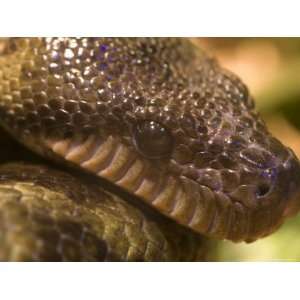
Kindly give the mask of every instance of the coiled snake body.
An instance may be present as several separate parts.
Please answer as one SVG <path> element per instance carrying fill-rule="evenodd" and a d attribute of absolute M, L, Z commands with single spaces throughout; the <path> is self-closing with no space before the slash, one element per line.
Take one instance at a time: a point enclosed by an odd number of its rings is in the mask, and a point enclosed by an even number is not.
<path fill-rule="evenodd" d="M 52 162 L 52 167 L 32 162 L 3 164 L 0 169 L 0 260 L 119 260 L 123 261 L 200 260 L 205 258 L 208 238 L 250 242 L 274 232 L 285 218 L 298 212 L 300 203 L 299 194 L 300 172 L 299 163 L 294 154 L 271 135 L 254 109 L 253 101 L 246 87 L 236 76 L 220 67 L 217 62 L 192 44 L 188 39 L 158 38 L 26 38 L 6 40 L 0 57 L 0 125 L 23 145 Z"/>

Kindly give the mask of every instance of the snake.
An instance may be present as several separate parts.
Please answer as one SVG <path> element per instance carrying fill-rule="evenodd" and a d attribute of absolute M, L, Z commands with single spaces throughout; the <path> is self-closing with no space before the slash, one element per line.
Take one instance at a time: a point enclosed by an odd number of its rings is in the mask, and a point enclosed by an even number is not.
<path fill-rule="evenodd" d="M 208 258 L 212 241 L 252 242 L 276 231 L 286 218 L 296 215 L 300 207 L 300 164 L 292 149 L 285 146 L 270 133 L 255 106 L 254 99 L 240 78 L 220 65 L 216 59 L 187 38 L 76 38 L 11 38 L 3 40 L 3 46 L 0 51 L 0 125 L 3 131 L 0 136 L 11 136 L 13 148 L 4 148 L 0 166 L 0 261 L 200 261 Z"/>

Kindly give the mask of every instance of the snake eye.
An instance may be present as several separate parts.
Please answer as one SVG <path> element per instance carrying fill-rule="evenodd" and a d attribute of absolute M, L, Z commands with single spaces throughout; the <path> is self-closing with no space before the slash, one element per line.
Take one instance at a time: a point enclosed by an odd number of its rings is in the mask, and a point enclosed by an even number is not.
<path fill-rule="evenodd" d="M 171 152 L 173 147 L 173 141 L 172 136 L 168 130 L 159 123 L 150 120 L 146 120 L 137 124 L 134 130 L 134 142 L 137 149 L 140 153 L 148 158 L 160 158 L 168 156 Z"/>

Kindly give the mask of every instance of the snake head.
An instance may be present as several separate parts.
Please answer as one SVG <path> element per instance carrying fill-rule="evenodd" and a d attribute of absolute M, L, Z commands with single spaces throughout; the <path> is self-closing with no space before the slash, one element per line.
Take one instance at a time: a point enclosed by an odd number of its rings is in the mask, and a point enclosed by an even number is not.
<path fill-rule="evenodd" d="M 37 39 L 9 40 L 0 60 L 0 114 L 3 126 L 34 150 L 44 155 L 58 158 L 107 180 L 136 196 L 163 214 L 200 233 L 211 237 L 236 241 L 251 241 L 269 234 L 277 228 L 287 216 L 297 213 L 300 206 L 299 192 L 300 182 L 300 171 L 299 162 L 293 153 L 270 134 L 261 118 L 255 111 L 254 103 L 246 87 L 238 77 L 220 67 L 218 63 L 186 39 L 146 38 L 47 38 Z"/>
<path fill-rule="evenodd" d="M 255 110 L 254 102 L 247 88 L 237 76 L 219 66 L 216 61 L 207 58 L 193 68 L 191 73 L 186 76 L 187 80 L 186 85 L 168 104 L 155 108 L 156 114 L 138 121 L 133 135 L 136 148 L 145 158 L 156 160 L 161 154 L 157 169 L 167 169 L 169 173 L 180 180 L 166 180 L 169 184 L 173 182 L 175 188 L 163 186 L 155 196 L 163 194 L 161 199 L 152 201 L 176 219 L 196 230 L 209 236 L 237 241 L 243 240 L 250 242 L 267 235 L 277 229 L 286 217 L 296 214 L 299 210 L 300 200 L 299 196 L 300 170 L 299 162 L 293 152 L 270 134 L 264 122 Z M 181 185 L 184 192 L 179 191 Z"/>

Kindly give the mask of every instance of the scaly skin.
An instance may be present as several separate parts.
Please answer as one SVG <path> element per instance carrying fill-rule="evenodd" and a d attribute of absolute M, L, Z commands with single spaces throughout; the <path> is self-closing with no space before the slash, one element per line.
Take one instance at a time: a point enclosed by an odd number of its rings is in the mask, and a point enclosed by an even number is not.
<path fill-rule="evenodd" d="M 94 183 L 88 182 L 83 178 L 79 179 L 44 166 L 19 163 L 1 165 L 0 190 L 0 261 L 186 261 L 205 260 L 208 243 L 202 238 L 188 232 L 182 228 L 174 225 L 164 219 L 158 221 L 130 205 L 116 196 L 106 192 Z"/>
<path fill-rule="evenodd" d="M 36 152 L 54 160 L 98 176 L 118 187 L 118 194 L 126 191 L 155 210 L 198 233 L 215 238 L 249 242 L 269 234 L 279 227 L 285 218 L 298 212 L 300 203 L 299 198 L 300 166 L 294 154 L 271 135 L 254 109 L 254 103 L 246 87 L 236 76 L 220 67 L 218 63 L 193 45 L 188 39 L 148 38 L 34 38 L 30 39 L 12 39 L 7 42 L 0 59 L 0 109 L 1 125 L 17 139 Z"/>

